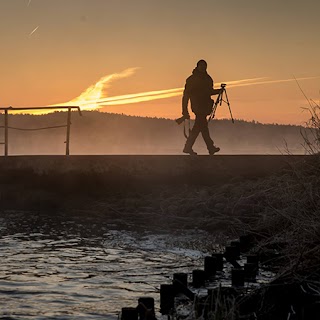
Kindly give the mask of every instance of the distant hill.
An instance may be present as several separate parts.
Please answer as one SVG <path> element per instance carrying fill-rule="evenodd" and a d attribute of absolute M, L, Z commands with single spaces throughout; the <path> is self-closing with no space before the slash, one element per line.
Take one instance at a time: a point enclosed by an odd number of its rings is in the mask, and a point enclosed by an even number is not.
<path fill-rule="evenodd" d="M 95 111 L 86 111 L 81 118 L 75 111 L 72 115 L 71 139 L 70 150 L 71 154 L 180 154 L 185 142 L 183 134 L 183 125 L 178 126 L 175 121 L 167 119 L 136 117 L 117 114 L 112 114 Z M 216 145 L 221 148 L 220 154 L 273 154 L 286 153 L 286 145 L 291 154 L 304 154 L 303 141 L 300 133 L 301 127 L 289 125 L 265 124 L 235 120 L 234 124 L 229 120 L 215 120 L 210 123 L 210 131 Z M 65 128 L 54 129 L 37 131 L 21 131 L 9 129 L 9 154 L 65 154 Z M 36 128 L 66 124 L 67 113 L 57 112 L 46 115 L 9 115 L 9 126 L 19 128 Z M 207 154 L 206 147 L 200 135 L 193 149 L 202 154 Z M 3 130 L 0 130 L 0 141 L 4 141 Z M 0 115 L 0 126 L 4 123 L 3 115 Z"/>

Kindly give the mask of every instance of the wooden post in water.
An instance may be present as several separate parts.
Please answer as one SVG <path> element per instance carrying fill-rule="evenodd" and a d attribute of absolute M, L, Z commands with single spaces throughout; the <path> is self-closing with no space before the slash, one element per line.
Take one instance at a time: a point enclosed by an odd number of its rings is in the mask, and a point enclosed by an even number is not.
<path fill-rule="evenodd" d="M 5 110 L 5 134 L 4 132 L 5 140 L 4 144 L 5 146 L 4 145 L 5 152 L 5 156 L 8 156 L 8 110 Z"/>
<path fill-rule="evenodd" d="M 66 155 L 68 156 L 70 153 L 70 137 L 71 121 L 71 109 L 69 106 L 68 110 L 67 125 L 66 143 Z"/>

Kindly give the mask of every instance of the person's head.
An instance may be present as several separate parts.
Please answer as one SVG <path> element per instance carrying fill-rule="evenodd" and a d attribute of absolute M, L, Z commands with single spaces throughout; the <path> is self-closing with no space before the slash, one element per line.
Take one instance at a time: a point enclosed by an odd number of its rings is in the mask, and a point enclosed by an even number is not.
<path fill-rule="evenodd" d="M 207 62 L 204 60 L 202 59 L 198 61 L 197 64 L 197 69 L 201 72 L 206 72 L 207 68 Z"/>

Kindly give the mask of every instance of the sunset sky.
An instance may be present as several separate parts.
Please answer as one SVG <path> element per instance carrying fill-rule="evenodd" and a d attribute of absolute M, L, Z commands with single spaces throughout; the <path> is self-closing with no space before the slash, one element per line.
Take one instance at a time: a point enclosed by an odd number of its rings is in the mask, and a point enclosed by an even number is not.
<path fill-rule="evenodd" d="M 0 106 L 44 106 L 90 100 L 84 107 L 100 107 L 102 111 L 156 117 L 177 118 L 181 113 L 181 90 L 199 58 L 208 61 L 208 71 L 216 83 L 226 82 L 234 118 L 270 123 L 282 123 L 301 124 L 308 118 L 308 113 L 302 110 L 308 105 L 293 77 L 297 78 L 306 95 L 318 102 L 320 98 L 320 19 L 320 0 L 265 1 L 253 0 L 230 0 L 224 1 L 204 0 L 0 0 L 0 29 L 1 49 L 0 72 Z M 216 114 L 220 118 L 229 116 L 227 107 L 223 105 Z"/>

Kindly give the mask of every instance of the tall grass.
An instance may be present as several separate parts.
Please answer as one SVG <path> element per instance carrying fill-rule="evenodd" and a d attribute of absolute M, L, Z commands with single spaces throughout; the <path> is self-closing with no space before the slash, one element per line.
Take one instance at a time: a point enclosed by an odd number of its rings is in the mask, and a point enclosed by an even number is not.
<path fill-rule="evenodd" d="M 267 260 L 277 272 L 276 278 L 267 286 L 260 289 L 255 294 L 260 296 L 259 314 L 258 319 L 310 319 L 310 310 L 320 303 L 320 152 L 320 106 L 311 99 L 309 105 L 310 119 L 301 133 L 303 137 L 305 149 L 310 156 L 309 159 L 280 176 L 265 180 L 264 184 L 260 185 L 259 193 L 266 193 L 264 200 L 265 210 L 261 215 L 261 219 L 257 219 L 254 224 L 242 225 L 242 228 L 246 227 L 256 236 L 257 242 L 254 250 Z M 253 197 L 251 206 L 256 205 L 258 201 L 257 197 Z"/>
<path fill-rule="evenodd" d="M 308 110 L 310 114 L 310 118 L 306 124 L 307 125 L 305 129 L 301 129 L 301 134 L 303 138 L 305 144 L 305 148 L 308 153 L 312 155 L 317 154 L 319 154 L 320 150 L 320 106 L 313 100 L 308 100 L 309 104 L 309 106 Z"/>

